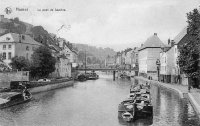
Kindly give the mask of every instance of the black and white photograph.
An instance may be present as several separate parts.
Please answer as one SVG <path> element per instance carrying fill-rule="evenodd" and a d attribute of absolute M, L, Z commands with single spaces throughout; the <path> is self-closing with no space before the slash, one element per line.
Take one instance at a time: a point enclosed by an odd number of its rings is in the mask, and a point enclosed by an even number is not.
<path fill-rule="evenodd" d="M 200 126 L 200 0 L 0 0 L 0 126 Z"/>

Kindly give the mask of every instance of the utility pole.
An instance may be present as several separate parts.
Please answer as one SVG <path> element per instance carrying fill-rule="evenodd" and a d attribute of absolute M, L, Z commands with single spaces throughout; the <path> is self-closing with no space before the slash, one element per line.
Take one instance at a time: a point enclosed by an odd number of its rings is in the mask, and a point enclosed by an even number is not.
<path fill-rule="evenodd" d="M 86 73 L 86 61 L 87 63 L 86 54 L 86 49 L 85 52 L 85 75 Z"/>
<path fill-rule="evenodd" d="M 158 82 L 160 79 L 160 64 L 161 66 L 160 61 L 158 58 L 156 62 L 157 67 L 158 77 Z"/>

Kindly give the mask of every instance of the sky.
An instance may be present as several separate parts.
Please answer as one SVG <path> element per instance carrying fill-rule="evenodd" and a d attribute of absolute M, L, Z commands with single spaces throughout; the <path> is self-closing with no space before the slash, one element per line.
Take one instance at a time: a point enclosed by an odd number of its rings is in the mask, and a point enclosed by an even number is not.
<path fill-rule="evenodd" d="M 126 48 L 130 48 L 139 47 L 147 38 L 151 36 L 155 33 L 157 33 L 159 38 L 166 44 L 168 38 L 173 39 L 187 24 L 187 20 L 186 13 L 190 12 L 195 8 L 199 8 L 200 0 L 0 0 L 0 14 L 6 15 L 4 17 L 10 18 L 19 17 L 19 19 L 28 23 L 35 25 L 35 26 L 40 25 L 44 27 L 49 33 L 53 33 L 60 37 L 62 37 L 73 43 L 83 43 L 103 48 L 108 47 L 112 48 L 116 51 L 120 51 Z M 12 13 L 8 15 L 4 11 L 6 7 L 10 7 L 12 9 Z M 43 9 L 53 9 L 53 11 L 38 11 Z M 61 9 L 66 11 L 55 11 L 55 9 Z M 19 11 L 19 9 L 24 9 L 28 11 Z M 61 26 L 63 26 L 61 30 Z"/>

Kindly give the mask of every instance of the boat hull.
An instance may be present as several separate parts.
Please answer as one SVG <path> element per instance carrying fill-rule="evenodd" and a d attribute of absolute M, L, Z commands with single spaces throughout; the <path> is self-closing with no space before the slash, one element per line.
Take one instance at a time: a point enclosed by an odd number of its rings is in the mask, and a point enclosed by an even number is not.
<path fill-rule="evenodd" d="M 9 102 L 1 104 L 0 107 L 0 109 L 4 109 L 10 107 L 21 104 L 31 101 L 32 97 L 29 98 L 25 100 L 22 99 L 20 100 L 9 101 Z"/>

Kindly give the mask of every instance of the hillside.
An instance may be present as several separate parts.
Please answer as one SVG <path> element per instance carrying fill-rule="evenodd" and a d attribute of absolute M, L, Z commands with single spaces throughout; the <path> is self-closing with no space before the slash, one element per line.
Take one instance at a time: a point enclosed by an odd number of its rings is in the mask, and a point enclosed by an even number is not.
<path fill-rule="evenodd" d="M 19 18 L 10 19 L 4 18 L 4 19 L 0 21 L 0 35 L 7 34 L 5 33 L 11 32 L 21 34 L 27 34 L 31 36 L 37 41 L 42 43 L 45 45 L 58 45 L 58 40 L 54 34 L 50 33 L 41 26 L 33 26 L 33 25 L 19 20 Z M 98 48 L 94 46 L 90 46 L 86 44 L 73 44 L 73 48 L 74 46 L 75 50 L 78 50 L 78 60 L 81 62 L 85 61 L 84 56 L 85 58 L 85 52 L 86 50 L 88 59 L 87 63 L 92 64 L 98 63 L 99 64 L 103 64 L 103 62 L 106 58 L 108 55 L 113 56 L 117 53 L 112 49 L 108 48 Z"/>
<path fill-rule="evenodd" d="M 80 52 L 85 53 L 86 50 L 87 56 L 91 56 L 95 57 L 101 61 L 105 60 L 108 55 L 113 56 L 117 53 L 112 49 L 110 48 L 102 48 L 100 47 L 98 48 L 94 46 L 92 46 L 85 44 L 73 44 L 73 46 L 77 48 L 79 51 Z"/>

